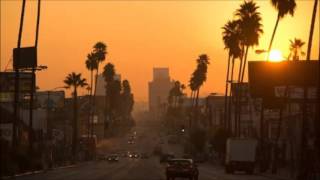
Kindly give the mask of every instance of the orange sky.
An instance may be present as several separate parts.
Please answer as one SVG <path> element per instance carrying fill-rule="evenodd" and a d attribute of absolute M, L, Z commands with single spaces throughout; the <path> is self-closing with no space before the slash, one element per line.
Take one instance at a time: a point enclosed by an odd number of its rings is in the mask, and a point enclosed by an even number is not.
<path fill-rule="evenodd" d="M 73 71 L 80 72 L 88 79 L 89 74 L 85 67 L 86 54 L 90 52 L 94 43 L 98 41 L 104 41 L 108 46 L 107 62 L 115 63 L 116 71 L 130 81 L 136 100 L 147 100 L 147 82 L 152 80 L 152 67 L 169 67 L 171 77 L 187 84 L 191 74 L 195 67 L 195 60 L 200 53 L 207 53 L 211 60 L 207 81 L 201 90 L 201 95 L 206 95 L 212 92 L 224 93 L 224 86 L 227 55 L 221 37 L 221 27 L 232 17 L 234 12 L 242 1 L 238 0 L 184 1 L 109 1 L 99 0 L 95 1 L 75 0 L 64 1 L 54 0 L 42 0 L 38 55 L 38 64 L 47 65 L 49 69 L 37 73 L 37 84 L 41 90 L 47 90 L 63 85 L 63 80 L 68 73 Z M 298 0 L 296 12 L 294 18 L 287 16 L 280 22 L 273 47 L 275 49 L 279 49 L 287 56 L 289 40 L 298 37 L 307 42 L 314 0 Z M 22 1 L 12 0 L 1 0 L 1 70 L 3 71 L 12 54 L 12 50 L 17 44 L 18 28 Z M 266 49 L 273 29 L 277 14 L 268 0 L 256 1 L 263 18 L 264 34 L 260 40 L 260 45 L 255 49 Z M 27 0 L 25 23 L 22 42 L 22 46 L 32 46 L 34 42 L 34 36 L 36 16 L 36 1 Z M 318 58 L 319 42 L 319 7 L 318 10 L 313 42 L 312 59 Z M 265 55 L 255 55 L 252 49 L 248 55 L 249 60 L 263 59 Z M 307 44 L 303 48 L 306 52 Z"/>

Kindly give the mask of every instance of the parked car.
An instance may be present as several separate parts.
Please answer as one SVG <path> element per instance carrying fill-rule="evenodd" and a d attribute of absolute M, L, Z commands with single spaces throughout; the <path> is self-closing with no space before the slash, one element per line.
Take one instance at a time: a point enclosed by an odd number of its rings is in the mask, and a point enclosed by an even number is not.
<path fill-rule="evenodd" d="M 256 153 L 257 141 L 256 139 L 246 138 L 230 138 L 227 140 L 226 149 L 225 170 L 226 173 L 232 173 L 237 170 L 241 171 L 245 171 L 246 173 L 251 174 L 254 172 L 255 161 Z"/>
<path fill-rule="evenodd" d="M 168 161 L 168 164 L 166 168 L 166 176 L 167 180 L 175 179 L 176 177 L 189 178 L 189 180 L 198 180 L 199 172 L 197 166 L 193 161 L 192 159 L 172 159 Z"/>

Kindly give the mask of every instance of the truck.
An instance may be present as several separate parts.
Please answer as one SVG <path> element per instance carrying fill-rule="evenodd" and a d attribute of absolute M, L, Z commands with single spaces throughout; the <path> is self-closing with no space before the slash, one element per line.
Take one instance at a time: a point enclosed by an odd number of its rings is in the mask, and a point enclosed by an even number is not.
<path fill-rule="evenodd" d="M 252 174 L 254 171 L 255 164 L 256 160 L 256 151 L 258 142 L 256 139 L 250 138 L 228 138 L 226 143 L 226 147 L 225 168 L 225 172 L 229 174 L 230 173 L 232 173 L 237 170 L 240 171 L 244 171 L 248 174 Z"/>

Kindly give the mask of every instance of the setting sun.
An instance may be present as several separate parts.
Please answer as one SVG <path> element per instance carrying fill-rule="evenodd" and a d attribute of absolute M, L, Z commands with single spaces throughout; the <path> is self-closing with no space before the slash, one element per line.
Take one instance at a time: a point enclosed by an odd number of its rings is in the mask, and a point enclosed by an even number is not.
<path fill-rule="evenodd" d="M 279 50 L 271 50 L 269 57 L 269 60 L 272 62 L 279 62 L 283 60 L 282 52 Z"/>

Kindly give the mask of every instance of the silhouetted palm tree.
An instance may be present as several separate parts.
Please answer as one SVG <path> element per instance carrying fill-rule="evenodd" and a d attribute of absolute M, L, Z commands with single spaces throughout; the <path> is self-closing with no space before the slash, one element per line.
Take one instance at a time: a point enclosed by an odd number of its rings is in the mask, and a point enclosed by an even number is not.
<path fill-rule="evenodd" d="M 72 152 L 75 157 L 77 152 L 78 136 L 78 122 L 77 118 L 78 114 L 77 103 L 77 88 L 79 87 L 83 87 L 87 85 L 86 80 L 86 79 L 81 77 L 81 73 L 78 74 L 74 72 L 68 74 L 64 81 L 66 89 L 67 88 L 73 88 L 73 96 L 74 100 L 73 105 L 73 129 L 72 148 Z"/>
<path fill-rule="evenodd" d="M 238 8 L 235 14 L 238 19 L 237 20 L 239 24 L 239 29 L 241 36 L 242 52 L 243 52 L 240 64 L 239 74 L 238 78 L 241 83 L 243 80 L 244 75 L 245 71 L 248 52 L 249 47 L 251 47 L 259 44 L 259 39 L 262 33 L 263 33 L 261 21 L 262 20 L 261 15 L 257 10 L 260 8 L 252 1 L 244 1 L 244 3 L 240 5 L 240 6 L 239 10 Z"/>
<path fill-rule="evenodd" d="M 301 48 L 302 48 L 302 46 L 306 43 L 304 42 L 300 39 L 295 38 L 294 40 L 290 40 L 290 53 L 288 59 L 288 60 L 292 59 L 293 60 L 299 60 L 300 58 L 300 56 L 304 56 L 305 55 L 305 51 L 304 53 Z"/>
<path fill-rule="evenodd" d="M 122 95 L 121 93 L 122 99 L 122 110 L 123 114 L 122 114 L 128 121 L 128 119 L 131 115 L 132 109 L 133 111 L 134 100 L 133 95 L 131 91 L 131 87 L 129 81 L 127 80 L 123 80 L 122 83 Z"/>
<path fill-rule="evenodd" d="M 291 14 L 289 15 L 293 16 L 295 11 L 296 5 L 296 4 L 295 0 L 271 0 L 272 5 L 275 7 L 278 12 L 276 23 L 274 28 L 273 32 L 268 49 L 267 61 L 269 60 L 269 56 L 272 46 L 272 45 L 275 35 L 280 19 L 284 18 L 287 14 Z"/>
<path fill-rule="evenodd" d="M 207 67 L 209 63 L 209 59 L 207 55 L 205 54 L 201 54 L 197 60 L 197 67 L 195 71 L 193 73 L 190 81 L 190 85 L 192 85 L 192 88 L 195 88 L 194 94 L 195 102 L 194 110 L 195 112 L 195 119 L 197 122 L 198 110 L 198 106 L 199 94 L 200 88 L 206 80 L 207 71 Z"/>
<path fill-rule="evenodd" d="M 86 63 L 86 67 L 90 72 L 90 85 L 91 89 L 90 92 L 90 96 L 92 96 L 93 82 L 93 71 L 96 70 L 97 70 L 98 66 L 97 58 L 96 57 L 94 53 L 91 53 L 87 55 L 87 59 L 85 63 Z"/>
<path fill-rule="evenodd" d="M 96 92 L 97 80 L 99 71 L 99 67 L 100 63 L 104 61 L 107 53 L 106 48 L 108 47 L 102 42 L 98 42 L 94 45 L 93 49 L 94 47 L 93 51 L 97 64 L 95 80 L 94 97 L 96 96 Z"/>
<path fill-rule="evenodd" d="M 115 73 L 115 69 L 113 64 L 109 63 L 104 66 L 103 76 L 105 80 L 106 84 L 105 89 L 106 87 L 105 100 L 105 125 L 107 125 L 109 122 L 111 118 L 111 102 L 110 104 L 111 98 L 111 87 L 114 80 Z M 105 126 L 105 132 L 107 127 Z"/>
<path fill-rule="evenodd" d="M 230 122 L 231 112 L 230 105 L 227 98 L 229 90 L 229 82 L 233 82 L 234 62 L 235 59 L 240 57 L 241 53 L 240 42 L 240 38 L 239 25 L 238 21 L 228 21 L 222 29 L 224 30 L 222 34 L 223 34 L 223 40 L 225 47 L 225 49 L 228 49 L 228 58 L 227 69 L 226 78 L 225 99 L 225 125 L 230 127 Z M 230 63 L 231 65 L 231 76 L 230 73 Z M 227 124 L 227 120 L 229 121 Z"/>

